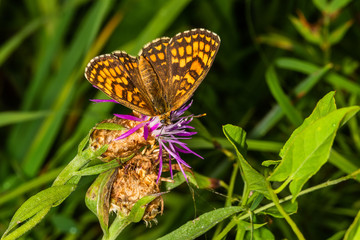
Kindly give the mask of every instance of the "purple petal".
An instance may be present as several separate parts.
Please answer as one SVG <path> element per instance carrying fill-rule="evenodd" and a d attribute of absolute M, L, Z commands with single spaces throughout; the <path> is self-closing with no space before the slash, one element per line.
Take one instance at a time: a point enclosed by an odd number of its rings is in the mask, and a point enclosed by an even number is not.
<path fill-rule="evenodd" d="M 184 148 L 184 149 L 179 148 L 175 146 L 176 150 L 179 152 L 187 153 L 191 153 L 196 156 L 202 159 L 204 159 L 202 156 L 193 151 L 185 145 L 180 146 Z"/>
<path fill-rule="evenodd" d="M 159 180 L 160 179 L 163 167 L 162 158 L 162 142 L 159 142 L 159 156 L 158 154 L 159 167 L 158 176 L 156 181 L 157 185 Z"/>
<path fill-rule="evenodd" d="M 160 124 L 161 123 L 159 123 L 155 124 L 152 128 L 151 126 L 150 131 L 151 132 L 158 128 Z"/>
<path fill-rule="evenodd" d="M 186 166 L 187 167 L 191 168 L 191 166 L 189 165 L 182 159 L 181 158 L 177 152 L 174 148 L 173 144 L 169 143 L 168 143 L 170 148 L 173 150 L 168 149 L 164 143 L 164 147 L 168 152 L 168 153 L 172 155 L 178 163 L 178 164 L 180 163 Z"/>
<path fill-rule="evenodd" d="M 187 109 L 189 109 L 192 104 L 193 100 L 192 102 L 192 99 L 188 105 L 185 104 L 177 110 L 175 111 L 174 112 L 177 117 L 182 115 Z"/>
<path fill-rule="evenodd" d="M 118 103 L 118 102 L 112 99 L 88 99 L 91 101 L 95 103 L 107 102 L 111 102 Z"/>
<path fill-rule="evenodd" d="M 178 164 L 183 175 L 186 181 L 187 183 L 188 181 L 187 176 L 181 165 L 182 164 Z"/>
<path fill-rule="evenodd" d="M 145 123 L 141 123 L 139 124 L 125 133 L 123 134 L 119 137 L 114 140 L 119 140 L 125 138 L 129 136 L 145 125 Z"/>
<path fill-rule="evenodd" d="M 137 117 L 131 115 L 119 114 L 112 114 L 115 116 L 119 118 L 124 119 L 135 121 L 143 121 L 143 120 Z"/>
<path fill-rule="evenodd" d="M 144 134 L 143 135 L 145 140 L 147 140 L 147 139 L 149 135 L 149 126 L 148 128 L 149 123 L 147 122 L 144 127 Z"/>
<path fill-rule="evenodd" d="M 185 132 L 176 134 L 178 136 L 191 136 L 197 134 L 197 132 Z"/>
<path fill-rule="evenodd" d="M 171 179 L 173 179 L 173 174 L 171 162 L 171 155 L 169 155 L 169 168 L 171 176 Z"/>

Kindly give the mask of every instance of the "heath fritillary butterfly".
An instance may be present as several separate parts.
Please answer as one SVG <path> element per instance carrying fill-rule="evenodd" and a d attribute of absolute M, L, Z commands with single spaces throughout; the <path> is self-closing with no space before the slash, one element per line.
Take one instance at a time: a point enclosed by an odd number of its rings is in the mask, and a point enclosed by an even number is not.
<path fill-rule="evenodd" d="M 145 45 L 137 57 L 133 57 L 122 51 L 116 51 L 110 54 L 106 54 L 95 57 L 88 64 L 85 70 L 85 76 L 89 82 L 105 93 L 111 98 L 123 105 L 142 114 L 150 116 L 159 116 L 165 122 L 169 121 L 170 112 L 176 110 L 186 103 L 203 80 L 207 74 L 213 62 L 219 48 L 220 43 L 220 39 L 218 35 L 208 30 L 199 28 L 179 33 L 172 38 L 165 37 L 159 38 Z"/>

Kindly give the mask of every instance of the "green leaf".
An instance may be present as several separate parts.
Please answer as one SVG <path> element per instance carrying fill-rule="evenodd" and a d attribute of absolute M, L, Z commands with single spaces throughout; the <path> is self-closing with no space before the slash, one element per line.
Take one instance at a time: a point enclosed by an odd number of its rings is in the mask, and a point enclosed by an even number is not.
<path fill-rule="evenodd" d="M 336 12 L 337 11 L 341 10 L 341 8 L 343 8 L 353 0 L 333 0 L 329 2 L 327 9 L 328 14 L 332 14 Z"/>
<path fill-rule="evenodd" d="M 262 162 L 262 166 L 268 167 L 273 165 L 277 165 L 282 162 L 280 161 L 282 160 L 267 160 Z"/>
<path fill-rule="evenodd" d="M 95 175 L 100 174 L 106 171 L 120 166 L 119 162 L 117 160 L 113 160 L 113 161 L 106 163 L 98 164 L 94 166 L 88 167 L 76 172 L 74 172 L 74 175 L 83 176 Z M 131 158 L 133 156 L 132 154 Z"/>
<path fill-rule="evenodd" d="M 319 32 L 317 31 L 313 31 L 310 27 L 305 24 L 302 23 L 298 18 L 291 16 L 290 15 L 290 19 L 295 28 L 301 36 L 309 42 L 319 45 L 323 42 L 322 38 Z"/>
<path fill-rule="evenodd" d="M 317 104 L 315 108 L 310 116 L 304 120 L 303 124 L 296 129 L 294 131 L 290 137 L 281 150 L 279 155 L 283 158 L 284 157 L 284 153 L 288 151 L 289 146 L 292 146 L 294 140 L 301 131 L 321 118 L 325 116 L 336 109 L 335 100 L 334 98 L 335 92 L 330 92 L 322 98 Z"/>
<path fill-rule="evenodd" d="M 142 48 L 144 44 L 156 38 L 166 30 L 173 22 L 185 7 L 189 4 L 190 0 L 169 0 L 171 1 L 166 1 L 162 8 L 157 11 L 157 13 L 149 22 L 144 28 L 136 40 L 132 42 L 128 45 L 121 48 L 126 50 L 130 54 L 136 54 Z"/>
<path fill-rule="evenodd" d="M 182 173 L 183 172 L 177 172 L 177 173 L 173 175 L 173 181 L 169 182 L 163 182 L 163 185 L 166 190 L 169 191 L 177 187 L 183 183 L 187 181 Z M 193 184 L 196 186 L 197 186 L 197 184 L 196 179 L 192 176 L 191 172 L 190 174 L 187 174 L 188 180 Z"/>
<path fill-rule="evenodd" d="M 101 182 L 102 182 L 106 175 L 107 174 L 100 174 L 91 185 L 88 189 L 86 193 L 85 199 L 85 203 L 88 208 L 96 215 L 97 215 L 98 197 L 100 189 Z"/>
<path fill-rule="evenodd" d="M 10 112 L 0 112 L 0 127 L 8 125 L 27 121 L 44 117 L 48 115 L 49 113 L 48 111 L 28 112 L 19 111 L 19 112 L 12 111 Z"/>
<path fill-rule="evenodd" d="M 301 83 L 296 86 L 294 91 L 296 95 L 301 96 L 302 96 L 309 92 L 329 71 L 329 70 L 333 68 L 333 64 L 329 63 L 323 67 L 318 69 L 312 73 L 307 76 Z"/>
<path fill-rule="evenodd" d="M 101 175 L 101 181 L 99 187 L 98 197 L 97 202 L 97 212 L 96 214 L 99 220 L 102 229 L 105 235 L 109 234 L 108 233 L 109 218 L 110 206 L 110 202 L 111 190 L 115 177 L 116 179 L 117 173 L 117 169 L 113 169 L 99 175 L 99 178 Z"/>
<path fill-rule="evenodd" d="M 311 62 L 309 62 L 294 58 L 282 57 L 283 58 L 278 58 L 276 61 L 276 66 L 289 70 L 303 73 L 308 74 L 312 73 L 318 70 L 320 68 Z"/>
<path fill-rule="evenodd" d="M 55 180 L 53 184 L 53 186 L 64 185 L 62 184 L 68 183 L 77 184 L 79 180 L 80 182 L 81 176 L 76 176 L 76 172 L 80 169 L 84 167 L 91 161 L 97 158 L 98 157 L 107 150 L 108 145 L 104 145 L 95 151 L 93 151 L 90 147 L 81 152 L 77 155 L 75 157 L 61 172 Z M 81 144 L 83 144 L 83 140 Z"/>
<path fill-rule="evenodd" d="M 85 138 L 81 140 L 80 144 L 78 146 L 78 155 L 82 155 L 81 154 L 89 140 L 90 136 L 93 131 L 92 129 L 91 129 Z"/>
<path fill-rule="evenodd" d="M 273 33 L 271 33 L 267 35 L 262 35 L 256 39 L 258 40 L 258 41 L 265 44 L 287 50 L 291 50 L 294 48 L 294 44 L 292 41 L 292 40 L 285 36 L 279 34 Z"/>
<path fill-rule="evenodd" d="M 244 221 L 239 221 L 238 226 L 239 227 L 243 229 L 244 230 L 249 231 L 253 230 L 258 229 L 267 224 L 266 222 L 264 223 L 259 224 L 255 223 L 251 223 Z"/>
<path fill-rule="evenodd" d="M 358 106 L 343 108 L 335 110 L 335 105 L 333 97 L 334 93 L 330 92 L 321 100 L 319 102 L 313 113 L 309 116 L 299 128 L 295 130 L 280 153 L 282 160 L 280 164 L 268 178 L 271 181 L 286 181 L 280 189 L 290 182 L 290 190 L 294 197 L 291 201 L 295 201 L 297 195 L 307 180 L 318 171 L 323 164 L 325 164 L 330 154 L 331 147 L 337 131 L 340 126 L 341 126 L 359 110 Z"/>
<path fill-rule="evenodd" d="M 12 240 L 17 239 L 25 233 L 35 227 L 46 215 L 49 211 L 50 211 L 51 207 L 47 207 L 42 209 L 36 214 L 31 218 L 28 220 L 23 224 L 13 231 L 8 234 L 9 229 L 5 231 L 1 239 L 2 240 Z"/>
<path fill-rule="evenodd" d="M 328 5 L 328 0 L 313 0 L 314 5 L 321 11 L 323 12 L 324 10 L 325 12 Z"/>
<path fill-rule="evenodd" d="M 287 201 L 287 202 L 281 204 L 281 205 L 286 212 L 286 213 L 290 215 L 296 213 L 298 208 L 298 203 L 296 202 Z M 277 207 L 273 206 L 274 207 L 269 208 L 262 212 L 263 214 L 267 214 L 272 216 L 276 218 L 283 218 L 283 215 L 278 211 Z"/>
<path fill-rule="evenodd" d="M 344 236 L 346 231 L 344 230 L 340 230 L 342 231 L 339 231 L 334 234 L 330 237 L 325 240 L 344 240 Z"/>
<path fill-rule="evenodd" d="M 96 129 L 112 130 L 113 131 L 123 130 L 127 129 L 127 128 L 119 124 L 113 123 L 100 123 L 96 125 L 95 128 Z"/>
<path fill-rule="evenodd" d="M 275 240 L 275 236 L 273 234 L 269 229 L 265 227 L 260 227 L 262 228 L 255 229 L 253 233 L 252 239 L 250 238 L 251 236 L 250 232 L 249 234 L 248 232 L 245 239 L 258 240 Z"/>
<path fill-rule="evenodd" d="M 98 176 L 89 188 L 86 194 L 85 201 L 87 207 L 98 217 L 100 225 L 103 231 L 104 236 L 108 236 L 109 232 L 109 219 L 110 199 L 111 189 L 115 176 L 116 178 L 117 169 L 113 169 L 103 173 Z"/>
<path fill-rule="evenodd" d="M 310 62 L 304 61 L 298 59 L 290 58 L 281 58 L 276 61 L 276 65 L 283 68 L 307 74 L 311 74 L 319 69 L 319 66 L 316 65 Z M 325 80 L 332 85 L 333 85 L 334 88 L 339 89 L 346 90 L 352 93 L 354 93 L 360 96 L 360 86 L 356 83 L 334 72 L 331 72 L 325 76 Z"/>
<path fill-rule="evenodd" d="M 254 169 L 251 166 L 244 158 L 243 155 L 246 151 L 244 147 L 245 143 L 246 133 L 239 127 L 232 125 L 228 124 L 228 125 L 223 126 L 223 131 L 225 135 L 234 147 L 238 157 L 238 161 L 241 173 L 244 181 L 247 185 L 249 191 L 256 191 L 263 194 L 265 197 L 270 198 L 267 188 L 266 183 L 264 176 L 259 173 Z"/>
<path fill-rule="evenodd" d="M 353 24 L 353 20 L 349 20 L 330 33 L 329 37 L 329 41 L 331 45 L 334 45 L 342 40 L 344 36 L 348 30 L 352 25 Z"/>
<path fill-rule="evenodd" d="M 353 240 L 360 239 L 360 212 L 359 210 L 353 222 L 349 228 L 347 230 L 345 234 L 344 240 Z"/>
<path fill-rule="evenodd" d="M 44 209 L 46 209 L 52 206 L 59 201 L 61 201 L 71 194 L 71 192 L 75 190 L 76 185 L 70 184 L 59 186 L 54 186 L 44 190 L 31 197 L 21 205 L 14 215 L 10 222 L 8 229 L 7 228 L 6 233 L 13 229 L 17 225 L 29 219 Z"/>
<path fill-rule="evenodd" d="M 132 208 L 130 213 L 128 217 L 126 218 L 131 222 L 137 222 L 141 221 L 145 212 L 147 205 L 158 197 L 165 193 L 156 193 L 158 194 L 153 194 L 145 196 L 140 199 L 136 202 Z"/>
<path fill-rule="evenodd" d="M 220 182 L 220 180 L 213 178 L 202 175 L 196 172 L 194 172 L 194 177 L 196 181 L 197 185 L 198 188 L 203 189 L 214 189 L 221 185 Z"/>
<path fill-rule="evenodd" d="M 23 27 L 24 28 L 12 37 L 5 43 L 1 46 L 0 51 L 0 67 L 17 47 L 31 34 L 40 27 L 44 23 L 44 19 L 40 18 L 39 18 L 27 23 L 27 25 Z"/>
<path fill-rule="evenodd" d="M 269 67 L 266 72 L 266 81 L 269 87 L 272 94 L 278 103 L 285 114 L 288 118 L 295 126 L 299 126 L 302 122 L 302 118 L 300 114 L 297 110 L 292 104 L 291 101 L 283 91 L 280 85 L 279 80 L 273 67 Z"/>
<path fill-rule="evenodd" d="M 220 222 L 238 212 L 244 211 L 244 208 L 240 207 L 229 207 L 225 208 L 218 209 L 208 212 L 193 220 L 189 221 L 185 224 L 179 228 L 172 232 L 158 239 L 159 240 L 175 240 L 194 239 L 200 236 L 206 232 L 214 226 Z"/>

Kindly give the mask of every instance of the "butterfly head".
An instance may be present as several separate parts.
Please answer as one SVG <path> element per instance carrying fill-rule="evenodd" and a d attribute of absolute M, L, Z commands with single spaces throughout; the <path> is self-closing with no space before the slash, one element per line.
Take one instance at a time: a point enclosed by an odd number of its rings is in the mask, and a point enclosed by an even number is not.
<path fill-rule="evenodd" d="M 168 113 L 165 113 L 161 115 L 160 115 L 159 119 L 160 117 L 160 123 L 163 125 L 170 125 L 172 124 L 171 117 L 171 112 L 166 112 Z"/>

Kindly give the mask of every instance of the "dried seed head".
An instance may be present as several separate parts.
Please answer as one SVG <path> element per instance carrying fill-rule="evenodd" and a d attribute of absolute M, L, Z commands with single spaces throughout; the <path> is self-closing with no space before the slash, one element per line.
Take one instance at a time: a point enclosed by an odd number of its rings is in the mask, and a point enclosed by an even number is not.
<path fill-rule="evenodd" d="M 111 118 L 113 119 L 108 119 L 101 122 L 102 123 L 113 123 L 118 124 L 127 128 L 123 130 L 113 130 L 95 129 L 90 137 L 90 145 L 94 151 L 106 144 L 110 144 L 106 152 L 102 154 L 102 160 L 106 162 L 116 159 L 127 157 L 136 152 L 141 148 L 149 144 L 153 144 L 154 139 L 151 135 L 147 140 L 144 139 L 143 134 L 143 128 L 139 129 L 128 137 L 114 141 L 117 138 L 126 132 L 130 129 L 136 126 L 139 122 L 123 119 L 116 117 Z"/>
<path fill-rule="evenodd" d="M 160 193 L 159 183 L 156 183 L 158 170 L 155 163 L 159 154 L 151 150 L 145 150 L 144 153 L 135 155 L 123 168 L 119 168 L 117 178 L 114 182 L 111 194 L 111 211 L 119 212 L 126 216 L 128 215 L 136 202 L 143 197 L 152 194 Z M 161 196 L 160 196 L 147 205 L 143 219 L 148 224 L 151 220 L 156 222 L 155 216 L 156 217 L 158 213 L 162 213 L 163 203 Z"/>

